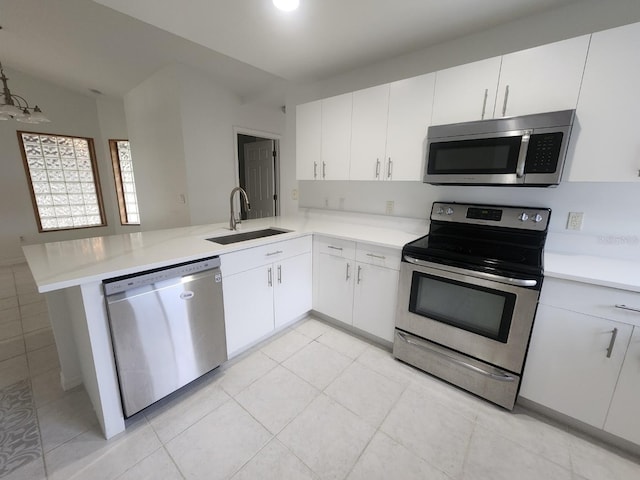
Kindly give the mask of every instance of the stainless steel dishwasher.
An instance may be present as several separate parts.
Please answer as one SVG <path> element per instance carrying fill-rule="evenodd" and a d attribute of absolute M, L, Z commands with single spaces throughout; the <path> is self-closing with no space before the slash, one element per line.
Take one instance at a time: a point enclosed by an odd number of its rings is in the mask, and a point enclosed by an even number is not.
<path fill-rule="evenodd" d="M 218 366 L 227 359 L 220 259 L 216 257 L 103 281 L 124 413 L 126 418 L 132 415 Z"/>

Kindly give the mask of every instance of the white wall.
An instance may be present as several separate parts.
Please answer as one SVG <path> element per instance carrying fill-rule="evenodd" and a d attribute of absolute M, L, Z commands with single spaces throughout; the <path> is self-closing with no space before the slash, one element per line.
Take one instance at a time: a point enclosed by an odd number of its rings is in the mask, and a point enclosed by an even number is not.
<path fill-rule="evenodd" d="M 640 258 L 640 215 L 637 210 L 638 185 L 591 183 L 564 183 L 557 188 L 543 189 L 480 187 L 437 187 L 415 182 L 302 182 L 298 183 L 300 193 L 299 207 L 339 209 L 342 197 L 344 210 L 384 214 L 387 200 L 394 200 L 394 215 L 418 218 L 427 218 L 431 203 L 436 200 L 521 205 L 536 205 L 553 208 L 549 247 L 558 250 L 597 253 L 609 256 Z M 295 104 L 356 90 L 469 62 L 634 22 L 640 21 L 640 3 L 636 0 L 607 0 L 575 3 L 559 9 L 500 26 L 496 28 L 334 77 L 323 82 L 292 88 L 288 93 L 287 137 L 295 138 Z M 582 232 L 570 232 L 564 229 L 568 211 L 585 212 L 585 223 Z M 295 171 L 295 140 L 287 144 L 287 168 Z"/>
<path fill-rule="evenodd" d="M 187 183 L 182 130 L 179 91 L 180 82 L 179 71 L 176 67 L 171 66 L 157 72 L 125 95 L 125 110 L 133 161 L 137 195 L 143 231 L 190 225 L 190 216 L 188 205 L 180 201 L 181 195 L 187 199 Z"/>
<path fill-rule="evenodd" d="M 25 97 L 28 101 L 39 105 L 47 116 L 51 119 L 51 123 L 34 125 L 19 123 L 13 120 L 0 122 L 0 164 L 3 170 L 0 179 L 0 264 L 17 262 L 23 259 L 21 245 L 87 237 L 114 233 L 114 220 L 117 216 L 112 170 L 109 157 L 105 155 L 104 142 L 100 129 L 95 99 L 57 86 L 10 69 L 5 69 L 12 92 Z M 16 132 L 18 130 L 88 137 L 93 138 L 95 143 L 99 174 L 108 226 L 104 227 L 54 232 L 39 233 L 29 191 L 27 178 L 23 165 Z M 24 237 L 24 242 L 20 241 L 20 236 Z"/>
<path fill-rule="evenodd" d="M 174 65 L 161 70 L 131 91 L 125 96 L 125 108 L 134 162 L 135 175 L 143 229 L 148 230 L 225 221 L 229 215 L 229 193 L 237 183 L 237 170 L 234 148 L 234 127 L 267 132 L 284 138 L 285 118 L 279 109 L 246 104 L 234 94 L 216 84 L 200 72 L 182 65 Z M 181 204 L 178 200 L 180 194 L 185 195 L 186 204 Z"/>
<path fill-rule="evenodd" d="M 120 99 L 98 96 L 96 100 L 98 120 L 103 140 L 95 149 L 101 149 L 104 157 L 110 159 L 110 153 L 109 140 L 114 139 L 128 139 L 128 134 L 124 106 L 124 101 Z M 118 208 L 114 208 L 109 211 L 113 213 L 108 223 L 113 226 L 114 233 L 128 233 L 141 230 L 139 225 L 122 225 L 120 218 Z M 109 191 L 109 202 L 117 207 L 117 195 L 114 187 L 107 190 Z M 105 179 L 109 185 L 115 185 L 115 181 L 113 172 L 113 168 L 109 168 Z"/>

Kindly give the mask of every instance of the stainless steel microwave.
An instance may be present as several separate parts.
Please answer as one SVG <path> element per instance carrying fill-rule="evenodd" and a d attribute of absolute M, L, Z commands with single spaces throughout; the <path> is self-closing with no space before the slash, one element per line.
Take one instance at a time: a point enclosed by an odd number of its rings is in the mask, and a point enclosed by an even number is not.
<path fill-rule="evenodd" d="M 434 184 L 516 186 L 549 186 L 559 184 L 566 156 L 567 148 L 575 114 L 575 109 L 545 113 L 444 125 L 430 126 L 428 130 L 427 153 L 424 182 Z"/>

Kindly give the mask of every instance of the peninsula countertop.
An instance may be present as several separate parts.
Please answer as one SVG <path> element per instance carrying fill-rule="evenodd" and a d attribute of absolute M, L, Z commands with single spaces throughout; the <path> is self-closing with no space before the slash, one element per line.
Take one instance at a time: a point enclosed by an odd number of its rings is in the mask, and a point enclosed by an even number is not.
<path fill-rule="evenodd" d="M 386 247 L 399 248 L 426 233 L 407 232 L 398 229 L 320 218 L 310 218 L 301 215 L 289 217 L 275 217 L 243 221 L 241 232 L 271 227 L 284 229 L 290 232 L 269 237 L 224 245 L 206 241 L 210 237 L 233 233 L 225 223 L 211 224 L 97 237 L 24 246 L 23 250 L 39 291 L 43 293 L 119 276 L 223 254 L 312 234 L 319 234 Z"/>

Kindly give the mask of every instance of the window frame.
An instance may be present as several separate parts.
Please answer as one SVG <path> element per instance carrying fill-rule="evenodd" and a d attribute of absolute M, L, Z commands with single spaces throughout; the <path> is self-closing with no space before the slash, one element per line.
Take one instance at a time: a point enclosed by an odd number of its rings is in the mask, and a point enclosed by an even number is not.
<path fill-rule="evenodd" d="M 108 226 L 104 205 L 98 168 L 95 147 L 93 138 L 74 135 L 27 131 L 23 130 L 16 130 L 17 138 L 28 183 L 33 210 L 39 233 L 45 233 L 107 227 Z M 83 226 L 61 227 L 53 229 L 43 229 L 42 222 L 39 211 L 30 170 L 23 141 L 22 134 L 43 136 L 62 137 L 73 139 L 81 139 L 87 141 L 92 170 L 94 185 L 96 191 L 98 207 L 101 220 L 101 224 Z"/>
<path fill-rule="evenodd" d="M 113 170 L 120 221 L 122 226 L 141 226 L 140 220 L 136 223 L 128 221 L 125 197 L 125 194 L 122 181 L 122 175 L 117 143 L 120 142 L 131 142 L 127 139 L 110 139 L 108 140 L 112 166 Z M 138 208 L 138 217 L 140 218 L 139 206 Z M 136 191 L 136 205 L 137 203 L 137 189 Z M 135 185 L 135 176 L 134 178 L 134 187 Z"/>

